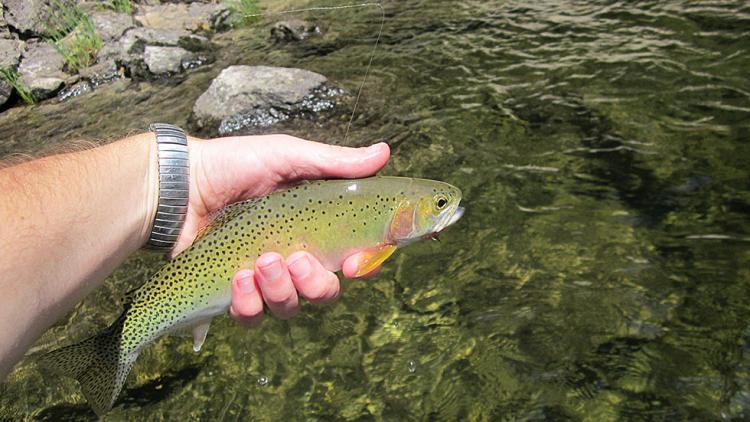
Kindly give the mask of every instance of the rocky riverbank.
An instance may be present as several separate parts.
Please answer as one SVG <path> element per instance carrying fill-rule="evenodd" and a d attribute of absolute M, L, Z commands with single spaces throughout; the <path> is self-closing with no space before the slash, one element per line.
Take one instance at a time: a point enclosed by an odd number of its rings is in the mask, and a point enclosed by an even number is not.
<path fill-rule="evenodd" d="M 0 111 L 30 103 L 59 102 L 87 94 L 119 79 L 151 83 L 180 83 L 190 70 L 212 64 L 217 47 L 211 40 L 218 33 L 230 30 L 240 22 L 232 2 L 222 1 L 162 2 L 151 0 L 139 2 L 51 0 L 0 0 L 0 70 Z M 207 135 L 236 133 L 256 127 L 264 127 L 301 116 L 309 117 L 332 109 L 344 91 L 328 81 L 326 77 L 305 70 L 259 66 L 229 66 L 221 71 L 205 93 L 196 101 L 190 118 L 195 130 Z M 274 23 L 268 35 L 278 42 L 300 42 L 321 32 L 317 25 L 300 19 Z M 82 47 L 88 46 L 87 56 L 77 55 Z"/>
<path fill-rule="evenodd" d="M 225 4 L 214 2 L 206 3 L 128 4 L 130 11 L 116 10 L 114 1 L 81 1 L 3 0 L 2 5 L 3 16 L 0 22 L 0 67 L 15 78 L 4 78 L 0 94 L 0 105 L 12 107 L 13 93 L 22 95 L 25 90 L 34 102 L 51 98 L 56 95 L 62 100 L 87 92 L 120 77 L 148 79 L 170 77 L 210 61 L 210 34 L 229 28 L 230 11 Z M 88 62 L 82 66 L 76 61 L 79 50 L 90 46 Z"/>

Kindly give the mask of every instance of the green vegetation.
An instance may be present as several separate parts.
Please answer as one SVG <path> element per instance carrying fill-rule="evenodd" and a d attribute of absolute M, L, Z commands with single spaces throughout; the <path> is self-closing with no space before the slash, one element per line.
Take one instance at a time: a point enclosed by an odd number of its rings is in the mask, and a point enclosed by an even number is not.
<path fill-rule="evenodd" d="M 76 71 L 91 64 L 97 51 L 101 48 L 102 42 L 90 17 L 73 3 L 65 2 L 58 0 L 53 0 L 51 4 L 52 13 L 48 22 L 46 31 L 49 39 L 53 42 L 57 50 L 63 55 L 71 70 Z"/>
<path fill-rule="evenodd" d="M 0 80 L 3 80 L 13 87 L 18 94 L 25 103 L 30 105 L 35 103 L 36 101 L 33 95 L 20 77 L 16 70 L 12 68 L 0 68 Z"/>
<path fill-rule="evenodd" d="M 224 4 L 228 7 L 232 15 L 231 21 L 233 26 L 241 26 L 250 24 L 258 21 L 259 17 L 258 15 L 261 11 L 259 6 L 257 0 L 225 0 Z"/>
<path fill-rule="evenodd" d="M 132 14 L 132 6 L 130 0 L 111 0 L 108 5 L 109 8 L 117 12 L 121 13 Z"/>

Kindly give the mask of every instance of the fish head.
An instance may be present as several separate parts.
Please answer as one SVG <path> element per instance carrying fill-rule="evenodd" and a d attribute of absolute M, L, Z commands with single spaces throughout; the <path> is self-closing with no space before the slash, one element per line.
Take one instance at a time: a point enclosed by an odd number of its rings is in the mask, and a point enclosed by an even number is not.
<path fill-rule="evenodd" d="M 408 187 L 402 191 L 401 199 L 394 212 L 389 229 L 389 236 L 390 240 L 400 246 L 422 239 L 435 238 L 442 231 L 459 220 L 464 212 L 464 208 L 459 206 L 462 196 L 460 189 L 447 183 L 433 180 L 421 179 L 413 179 Z"/>

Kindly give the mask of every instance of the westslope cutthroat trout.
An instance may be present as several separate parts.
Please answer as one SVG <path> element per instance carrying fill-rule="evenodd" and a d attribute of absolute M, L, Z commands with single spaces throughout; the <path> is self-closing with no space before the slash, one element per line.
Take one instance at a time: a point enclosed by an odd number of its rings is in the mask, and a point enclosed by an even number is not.
<path fill-rule="evenodd" d="M 106 413 L 116 400 L 130 370 L 142 349 L 157 338 L 176 329 L 191 329 L 194 337 L 194 350 L 199 351 L 205 339 L 211 317 L 227 313 L 231 300 L 231 280 L 237 269 L 252 268 L 254 262 L 262 253 L 274 251 L 286 256 L 301 249 L 310 252 L 330 271 L 339 271 L 346 257 L 358 252 L 365 255 L 358 269 L 358 275 L 367 274 L 381 264 L 399 247 L 420 239 L 432 238 L 463 215 L 460 189 L 440 181 L 395 177 L 375 177 L 365 179 L 314 181 L 263 197 L 227 206 L 212 222 L 193 245 L 168 263 L 129 297 L 123 313 L 111 326 L 87 340 L 50 352 L 42 357 L 42 363 L 78 380 L 89 403 L 99 416 Z"/>

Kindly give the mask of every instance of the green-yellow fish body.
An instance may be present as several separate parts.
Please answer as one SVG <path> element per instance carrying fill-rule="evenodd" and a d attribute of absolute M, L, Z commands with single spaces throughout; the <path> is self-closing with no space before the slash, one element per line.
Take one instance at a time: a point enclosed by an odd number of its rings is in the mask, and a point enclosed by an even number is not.
<path fill-rule="evenodd" d="M 225 208 L 194 243 L 162 268 L 132 295 L 122 315 L 108 329 L 82 342 L 49 353 L 42 358 L 44 363 L 78 380 L 87 399 L 98 415 L 108 411 L 116 399 L 132 366 L 143 347 L 164 334 L 182 328 L 192 329 L 194 337 L 194 348 L 197 352 L 203 344 L 211 317 L 226 313 L 231 301 L 231 278 L 238 269 L 250 268 L 262 253 L 274 251 L 286 256 L 301 249 L 310 252 L 329 270 L 338 271 L 347 257 L 355 253 L 363 253 L 358 274 L 367 274 L 388 258 L 396 248 L 416 240 L 431 237 L 459 219 L 462 214 L 460 189 L 445 183 L 431 180 L 394 177 L 375 177 L 366 179 L 314 181 L 260 198 L 234 204 Z"/>

